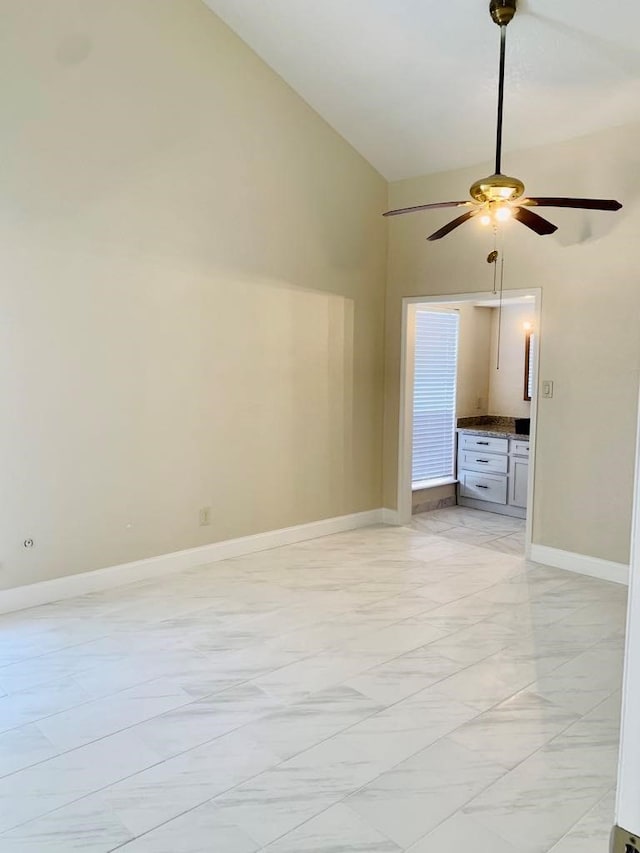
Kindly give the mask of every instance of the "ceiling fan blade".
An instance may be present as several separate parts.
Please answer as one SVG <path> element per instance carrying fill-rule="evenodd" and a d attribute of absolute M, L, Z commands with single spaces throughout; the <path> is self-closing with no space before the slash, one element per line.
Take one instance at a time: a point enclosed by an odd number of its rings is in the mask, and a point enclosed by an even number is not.
<path fill-rule="evenodd" d="M 387 211 L 382 215 L 386 217 L 432 209 L 447 208 L 466 206 L 470 206 L 473 202 L 461 201 L 452 201 L 450 202 L 445 202 L 428 204 L 409 207 Z"/>
<path fill-rule="evenodd" d="M 527 198 L 519 203 L 525 205 L 563 208 L 586 209 L 610 211 L 616 211 L 622 208 L 622 204 L 615 200 L 600 199 L 568 198 L 539 197 L 535 198 Z"/>
<path fill-rule="evenodd" d="M 426 238 L 430 241 L 434 241 L 442 238 L 461 225 L 476 215 L 477 211 L 472 210 L 453 220 L 443 227 Z"/>
<path fill-rule="evenodd" d="M 513 210 L 513 217 L 524 225 L 542 236 L 554 233 L 558 228 L 547 220 L 530 210 L 524 207 L 515 207 Z"/>

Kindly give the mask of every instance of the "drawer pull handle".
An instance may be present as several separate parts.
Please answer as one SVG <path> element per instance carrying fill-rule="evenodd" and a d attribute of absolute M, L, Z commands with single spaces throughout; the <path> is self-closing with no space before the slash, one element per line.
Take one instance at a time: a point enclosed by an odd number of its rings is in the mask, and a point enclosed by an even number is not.
<path fill-rule="evenodd" d="M 479 445 L 485 446 L 489 446 L 490 443 L 487 441 L 477 441 L 476 443 Z"/>
<path fill-rule="evenodd" d="M 489 464 L 491 460 L 479 459 L 474 460 L 478 463 Z"/>
<path fill-rule="evenodd" d="M 484 489 L 489 489 L 489 486 L 485 485 L 483 485 L 477 484 L 477 488 Z"/>

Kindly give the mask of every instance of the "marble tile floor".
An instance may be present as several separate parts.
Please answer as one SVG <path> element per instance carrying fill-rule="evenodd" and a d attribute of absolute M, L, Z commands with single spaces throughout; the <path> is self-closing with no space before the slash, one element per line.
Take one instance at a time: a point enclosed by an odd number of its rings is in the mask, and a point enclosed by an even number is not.
<path fill-rule="evenodd" d="M 451 507 L 414 516 L 412 526 L 416 529 L 437 534 L 442 537 L 517 556 L 525 555 L 525 520 L 502 515 L 495 513 L 460 507 Z"/>
<path fill-rule="evenodd" d="M 374 527 L 315 540 L 0 617 L 0 850 L 4 853 L 306 853 L 451 853 L 470 848 L 476 853 L 596 853 L 605 850 L 613 812 L 626 589 L 616 585 L 526 562 L 521 549 L 522 522 L 453 507 L 416 518 L 411 528 Z"/>

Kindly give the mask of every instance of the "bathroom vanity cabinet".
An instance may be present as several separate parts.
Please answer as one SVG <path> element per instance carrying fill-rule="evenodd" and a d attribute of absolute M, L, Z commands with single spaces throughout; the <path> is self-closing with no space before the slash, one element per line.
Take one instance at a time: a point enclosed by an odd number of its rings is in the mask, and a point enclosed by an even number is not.
<path fill-rule="evenodd" d="M 526 514 L 528 487 L 528 475 L 529 439 L 524 436 L 497 433 L 491 430 L 473 429 L 459 429 L 457 458 L 458 500 L 459 505 L 525 518 Z"/>

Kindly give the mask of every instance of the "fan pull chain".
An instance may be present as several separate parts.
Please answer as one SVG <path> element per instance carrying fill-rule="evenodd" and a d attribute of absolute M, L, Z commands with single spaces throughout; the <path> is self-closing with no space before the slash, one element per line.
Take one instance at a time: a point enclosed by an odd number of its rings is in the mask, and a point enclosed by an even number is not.
<path fill-rule="evenodd" d="M 503 294 L 504 276 L 504 233 L 502 236 L 502 250 L 500 259 L 501 263 L 500 282 L 500 291 L 499 306 L 498 323 L 497 346 L 496 370 L 500 370 L 501 331 L 502 321 Z"/>
<path fill-rule="evenodd" d="M 501 328 L 502 322 L 503 291 L 504 287 L 504 233 L 501 234 L 502 240 L 502 250 L 500 253 L 497 248 L 497 233 L 498 229 L 494 225 L 494 249 L 487 257 L 487 263 L 493 264 L 493 276 L 494 280 L 493 289 L 493 293 L 497 294 L 498 259 L 500 259 L 500 280 L 499 303 L 497 341 L 496 366 L 496 370 L 500 369 Z"/>
<path fill-rule="evenodd" d="M 497 245 L 497 227 L 494 225 L 493 229 L 494 241 L 493 258 L 494 256 L 493 265 L 494 266 L 493 273 L 493 290 L 494 296 L 497 292 L 497 260 L 498 256 Z"/>

